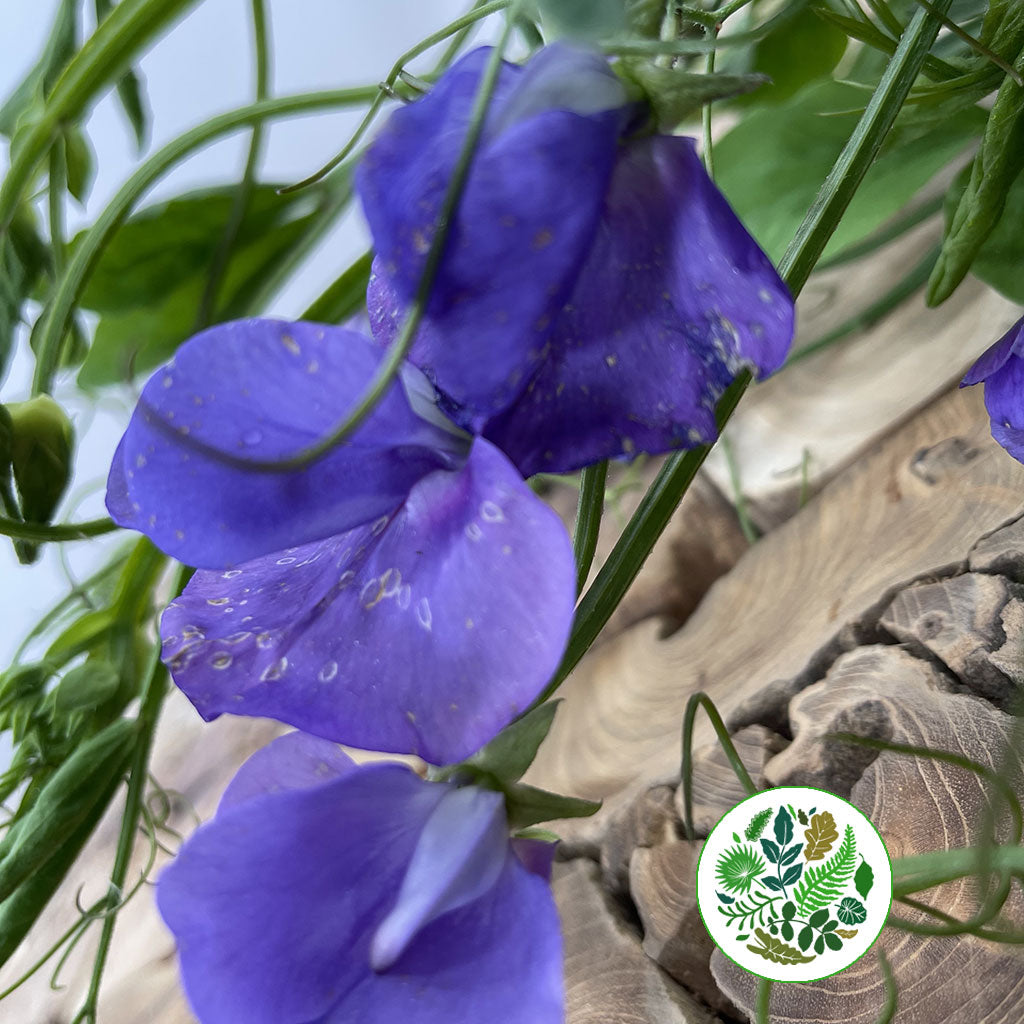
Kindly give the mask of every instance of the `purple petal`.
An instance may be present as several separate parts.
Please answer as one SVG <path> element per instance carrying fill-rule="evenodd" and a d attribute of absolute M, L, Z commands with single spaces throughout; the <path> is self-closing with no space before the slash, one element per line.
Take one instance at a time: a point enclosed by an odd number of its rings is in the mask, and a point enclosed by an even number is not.
<path fill-rule="evenodd" d="M 424 827 L 404 878 L 395 905 L 375 931 L 370 950 L 370 965 L 379 973 L 392 967 L 426 925 L 440 917 L 479 898 L 492 888 L 502 871 L 509 844 L 504 799 L 500 793 L 469 786 L 459 789 L 449 789 Z"/>
<path fill-rule="evenodd" d="M 196 1014 L 204 1024 L 302 1024 L 328 1014 L 350 990 L 373 982 L 368 952 L 372 924 L 382 918 L 400 883 L 425 824 L 446 788 L 425 782 L 401 766 L 372 764 L 323 785 L 260 797 L 228 809 L 197 831 L 158 880 L 158 908 L 177 939 L 184 985 Z"/>
<path fill-rule="evenodd" d="M 553 314 L 562 304 L 593 237 L 617 150 L 618 135 L 628 114 L 624 92 L 602 57 L 558 46 L 544 51 L 523 70 L 504 69 L 485 134 L 478 147 L 439 274 L 410 358 L 465 411 L 461 422 L 472 428 L 513 400 L 542 359 Z M 374 333 L 384 342 L 394 337 L 418 285 L 444 193 L 461 147 L 486 54 L 477 50 L 453 68 L 425 98 L 395 112 L 357 171 L 357 185 L 379 254 L 367 296 Z"/>
<path fill-rule="evenodd" d="M 235 775 L 222 796 L 218 812 L 264 794 L 320 786 L 355 768 L 355 763 L 335 743 L 300 732 L 292 732 L 278 738 L 252 755 Z"/>
<path fill-rule="evenodd" d="M 412 413 L 400 385 L 393 386 L 375 411 L 350 440 L 302 470 L 270 473 L 245 467 L 245 460 L 274 460 L 292 456 L 330 433 L 365 386 L 381 356 L 370 340 L 340 327 L 250 319 L 213 327 L 183 344 L 174 361 L 151 377 L 116 454 L 108 483 L 108 509 L 119 524 L 145 532 L 162 550 L 194 566 L 223 567 L 273 551 L 338 533 L 397 508 L 417 479 L 440 467 L 452 465 L 460 444 L 450 433 L 425 423 Z"/>
<path fill-rule="evenodd" d="M 486 427 L 486 435 L 504 450 L 526 476 L 539 471 L 565 472 L 608 457 L 694 446 L 716 438 L 715 403 L 741 368 L 748 365 L 764 376 L 783 363 L 793 334 L 793 303 L 784 284 L 706 174 L 689 139 L 650 136 L 625 145 L 615 171 L 602 222 L 587 262 L 549 340 L 550 355 L 521 398 Z"/>
<path fill-rule="evenodd" d="M 575 593 L 573 559 L 568 535 L 558 517 L 530 491 L 508 460 L 486 441 L 478 438 L 462 471 L 433 473 L 414 487 L 405 505 L 391 518 L 340 536 L 256 561 L 225 573 L 199 572 L 163 616 L 164 655 L 178 684 L 207 719 L 225 712 L 276 718 L 324 738 L 371 749 L 418 754 L 434 764 L 459 761 L 483 745 L 535 698 L 559 664 L 571 623 Z"/>
<path fill-rule="evenodd" d="M 961 387 L 973 385 L 986 380 L 1003 366 L 1011 357 L 1024 355 L 1024 319 L 1020 319 L 1012 326 L 1007 333 L 989 348 L 971 367 L 961 382 Z"/>
<path fill-rule="evenodd" d="M 564 1024 L 561 939 L 557 911 L 547 883 L 528 871 L 510 851 L 496 885 L 478 900 L 427 925 L 393 969 L 383 974 L 365 976 L 320 1024 L 396 1024 L 450 1024 L 454 1021 L 511 1024 Z"/>
<path fill-rule="evenodd" d="M 550 881 L 554 860 L 558 846 L 558 842 L 523 837 L 512 839 L 512 848 L 518 858 L 526 868 L 546 881 Z"/>
<path fill-rule="evenodd" d="M 1024 463 L 1024 358 L 1012 353 L 1000 368 L 989 375 L 985 381 L 984 390 L 985 403 L 991 419 L 991 429 L 993 437 L 1011 456 Z"/>

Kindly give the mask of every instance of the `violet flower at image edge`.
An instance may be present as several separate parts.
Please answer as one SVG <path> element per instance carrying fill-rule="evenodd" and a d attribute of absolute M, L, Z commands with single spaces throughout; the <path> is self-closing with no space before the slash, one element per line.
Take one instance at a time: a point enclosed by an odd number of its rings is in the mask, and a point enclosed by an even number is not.
<path fill-rule="evenodd" d="M 562 958 L 558 916 L 547 881 L 553 845 L 530 840 L 510 840 L 500 793 L 425 781 L 404 766 L 379 763 L 357 767 L 332 743 L 292 732 L 253 755 L 231 783 L 213 820 L 198 829 L 159 878 L 158 909 L 176 937 L 185 992 L 201 1024 L 374 1024 L 500 1021 L 504 1024 L 559 1024 L 563 1019 Z"/>

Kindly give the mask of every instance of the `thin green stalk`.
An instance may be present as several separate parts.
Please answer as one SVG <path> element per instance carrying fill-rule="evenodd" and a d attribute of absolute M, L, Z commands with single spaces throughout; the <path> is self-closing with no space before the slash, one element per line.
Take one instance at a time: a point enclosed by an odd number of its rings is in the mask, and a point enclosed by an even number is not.
<path fill-rule="evenodd" d="M 69 260 L 64 274 L 58 282 L 41 335 L 33 385 L 34 393 L 48 392 L 51 388 L 59 343 L 67 327 L 75 305 L 104 248 L 149 187 L 175 165 L 221 136 L 262 121 L 321 110 L 370 102 L 377 92 L 376 86 L 295 95 L 265 101 L 221 114 L 199 125 L 170 142 L 138 167 L 83 236 Z"/>
<path fill-rule="evenodd" d="M 703 162 L 709 177 L 714 178 L 713 159 L 712 108 L 710 103 L 706 103 L 702 110 Z M 714 45 L 718 38 L 718 30 L 717 26 L 707 30 L 707 38 L 712 45 L 705 62 L 706 73 L 710 75 L 714 74 L 716 59 L 716 49 Z"/>
<path fill-rule="evenodd" d="M 264 122 L 256 122 L 252 128 L 248 153 L 241 180 L 235 195 L 227 224 L 210 266 L 197 314 L 195 330 L 201 330 L 213 322 L 217 312 L 217 299 L 238 234 L 250 205 L 255 187 L 255 181 L 264 135 Z M 270 48 L 264 0 L 251 0 L 251 9 L 255 65 L 255 100 L 260 103 L 268 98 Z"/>
<path fill-rule="evenodd" d="M 886 998 L 875 1024 L 891 1024 L 895 1016 L 898 1006 L 898 989 L 891 966 L 882 948 L 877 948 L 876 953 L 882 975 Z"/>
<path fill-rule="evenodd" d="M 760 978 L 758 982 L 756 1002 L 756 1024 L 770 1024 L 770 1011 L 771 995 L 773 984 L 772 979 Z"/>
<path fill-rule="evenodd" d="M 784 364 L 787 368 L 847 337 L 872 326 L 926 285 L 942 247 L 936 246 L 903 278 L 890 290 L 870 305 L 819 338 L 796 351 L 792 351 Z"/>
<path fill-rule="evenodd" d="M 606 460 L 582 469 L 580 476 L 580 487 L 573 539 L 574 556 L 577 569 L 577 594 L 582 593 L 592 566 L 598 540 L 605 499 L 605 488 L 608 465 Z"/>
<path fill-rule="evenodd" d="M 47 188 L 47 202 L 51 249 L 55 276 L 59 277 L 62 272 L 65 260 L 66 238 L 64 199 L 67 188 L 67 170 L 65 148 L 62 139 L 57 139 L 50 152 L 49 169 Z"/>
<path fill-rule="evenodd" d="M 75 523 L 57 524 L 45 524 L 24 522 L 0 516 L 0 535 L 36 542 L 62 542 L 87 539 L 117 530 L 119 526 L 107 517 Z"/>
<path fill-rule="evenodd" d="M 778 270 L 795 298 L 801 291 L 894 122 L 938 32 L 938 23 L 926 11 L 917 11 L 865 111 L 781 261 Z M 708 445 L 677 453 L 668 458 L 578 607 L 572 635 L 560 668 L 537 701 L 548 700 L 589 648 L 635 578 L 711 449 Z M 748 370 L 741 372 L 721 397 L 715 414 L 721 432 L 753 378 Z"/>
<path fill-rule="evenodd" d="M 743 490 L 739 464 L 735 456 L 733 446 L 728 436 L 724 435 L 719 440 L 726 461 L 732 492 L 733 503 L 738 522 L 746 540 L 752 545 L 759 539 L 759 534 L 750 517 L 749 511 Z"/>
<path fill-rule="evenodd" d="M 413 300 L 399 332 L 359 398 L 342 421 L 320 440 L 283 460 L 247 460 L 245 464 L 248 470 L 277 473 L 301 469 L 316 461 L 344 442 L 371 413 L 395 379 L 408 353 L 424 315 L 440 266 L 451 226 L 456 216 L 470 168 L 483 128 L 484 121 L 498 78 L 504 52 L 513 28 L 512 8 L 501 35 L 488 60 L 475 98 L 465 139 L 439 211 L 436 227 Z"/>
<path fill-rule="evenodd" d="M 30 127 L 12 157 L 7 173 L 0 187 L 0 235 L 6 230 L 31 183 L 37 166 L 53 142 L 63 123 L 74 122 L 100 90 L 116 79 L 135 54 L 159 32 L 198 0 L 122 0 L 73 57 L 55 83 L 46 101 L 42 115 Z"/>
<path fill-rule="evenodd" d="M 696 838 L 693 823 L 692 749 L 694 728 L 697 711 L 703 708 L 711 723 L 729 763 L 749 797 L 757 793 L 757 788 L 737 752 L 724 721 L 710 697 L 702 691 L 691 695 L 687 703 L 682 728 L 682 753 L 681 774 L 684 808 L 683 822 L 686 838 L 692 841 Z"/>
<path fill-rule="evenodd" d="M 339 152 L 314 173 L 296 183 L 281 189 L 281 193 L 289 193 L 309 186 L 322 179 L 352 153 L 371 125 L 408 63 L 437 44 L 454 35 L 462 36 L 480 20 L 509 7 L 514 0 L 494 0 L 488 3 L 476 6 L 467 13 L 421 41 L 399 56 L 377 91 L 366 114 L 353 134 Z M 443 55 L 435 72 L 443 71 L 449 65 L 455 54 L 450 46 Z"/>
<path fill-rule="evenodd" d="M 968 47 L 994 64 L 1014 81 L 1019 86 L 1024 88 L 1024 79 L 1015 67 L 1002 57 L 969 33 L 945 14 L 937 10 L 935 5 L 928 0 L 915 0 L 915 2 L 938 18 L 943 26 L 967 44 Z"/>
<path fill-rule="evenodd" d="M 929 11 L 918 10 L 914 15 L 853 133 L 826 179 L 816 199 L 779 265 L 780 273 L 795 296 L 800 292 L 888 134 L 938 34 L 940 23 Z M 947 12 L 952 0 L 941 0 L 936 6 L 941 14 Z"/>
<path fill-rule="evenodd" d="M 160 645 L 155 643 L 151 654 L 138 717 L 139 735 L 131 762 L 126 800 L 107 897 L 114 905 L 121 900 L 143 804 L 144 791 L 148 774 L 148 764 L 156 726 L 167 690 L 167 672 L 160 659 Z M 116 914 L 104 918 L 100 934 L 88 991 L 82 1007 L 74 1021 L 95 1020 L 100 986 L 116 922 Z M 176 597 L 181 592 L 191 573 L 186 567 L 179 567 L 173 592 Z"/>

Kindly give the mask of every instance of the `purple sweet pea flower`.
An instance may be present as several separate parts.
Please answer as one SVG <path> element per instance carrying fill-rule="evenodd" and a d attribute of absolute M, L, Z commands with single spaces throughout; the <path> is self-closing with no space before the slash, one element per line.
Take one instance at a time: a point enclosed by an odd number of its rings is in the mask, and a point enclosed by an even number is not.
<path fill-rule="evenodd" d="M 1016 459 L 1024 464 L 1024 318 L 1014 324 L 1007 333 L 981 356 L 966 374 L 960 386 L 964 387 L 984 382 L 984 399 L 991 421 L 991 432 L 996 441 Z"/>
<path fill-rule="evenodd" d="M 693 446 L 715 439 L 714 405 L 744 366 L 767 375 L 783 364 L 793 333 L 793 303 L 785 285 L 705 173 L 690 139 L 639 133 L 644 107 L 631 99 L 603 56 L 558 44 L 540 50 L 525 67 L 503 67 L 426 315 L 410 356 L 447 398 L 459 423 L 493 440 L 527 476 L 539 471 L 565 472 L 607 457 Z M 442 197 L 459 152 L 488 51 L 481 49 L 458 61 L 425 98 L 395 111 L 357 170 L 356 183 L 378 249 L 367 302 L 375 335 L 382 344 L 393 339 L 416 289 Z"/>
<path fill-rule="evenodd" d="M 185 991 L 201 1024 L 395 1024 L 499 1021 L 503 1024 L 560 1024 L 563 1018 L 561 941 L 556 908 L 545 876 L 550 856 L 535 874 L 510 840 L 500 793 L 424 781 L 402 765 L 378 764 L 356 767 L 331 743 L 292 732 L 251 757 L 226 792 L 215 818 L 192 836 L 159 880 L 157 906 L 176 938 Z"/>
<path fill-rule="evenodd" d="M 560 661 L 572 620 L 575 590 L 571 544 L 559 517 L 532 493 L 510 461 L 486 439 L 468 437 L 428 406 L 432 422 L 415 414 L 404 386 L 397 383 L 351 439 L 299 472 L 261 471 L 251 460 L 287 458 L 324 436 L 356 398 L 377 366 L 381 353 L 367 338 L 343 328 L 252 319 L 218 326 L 184 343 L 172 363 L 151 377 L 115 456 L 108 484 L 107 506 L 117 523 L 145 532 L 163 550 L 189 564 L 204 566 L 162 616 L 163 655 L 177 683 L 207 720 L 225 712 L 272 717 L 328 739 L 367 748 L 420 755 L 435 764 L 459 761 L 484 744 L 534 700 Z"/>

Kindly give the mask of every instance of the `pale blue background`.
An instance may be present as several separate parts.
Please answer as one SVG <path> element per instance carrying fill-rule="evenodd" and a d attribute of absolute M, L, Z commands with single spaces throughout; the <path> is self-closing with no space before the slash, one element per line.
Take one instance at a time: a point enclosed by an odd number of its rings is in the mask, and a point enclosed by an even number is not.
<path fill-rule="evenodd" d="M 464 12 L 469 0 L 385 0 L 375 3 L 340 0 L 269 0 L 272 43 L 272 92 L 280 94 L 374 83 L 383 78 L 398 55 L 418 40 Z M 148 153 L 209 116 L 250 102 L 254 92 L 249 0 L 204 0 L 153 47 L 141 64 L 154 121 Z M 67 383 L 56 393 L 74 419 L 81 438 L 75 476 L 58 519 L 102 516 L 102 486 L 109 460 L 134 398 L 127 391 L 104 402 L 96 415 Z M 20 568 L 6 539 L 0 538 L 0 669 L 6 666 L 19 641 L 46 609 L 67 591 L 67 578 L 56 547 L 49 547 L 36 567 Z M 272 124 L 264 152 L 262 179 L 287 182 L 306 176 L 340 148 L 362 113 L 325 114 Z M 114 99 L 105 97 L 92 112 L 87 128 L 97 152 L 98 174 L 85 212 L 71 204 L 67 215 L 72 230 L 92 221 L 138 162 L 132 139 Z M 0 95 L 6 96 L 36 59 L 56 9 L 56 0 L 0 0 Z M 366 246 L 366 229 L 356 209 L 340 223 L 272 307 L 274 315 L 295 316 Z M 166 197 L 200 185 L 238 180 L 249 139 L 244 131 L 197 154 L 154 187 L 149 197 Z M 3 402 L 26 399 L 33 366 L 21 350 L 0 390 Z M 80 579 L 101 562 L 103 544 L 86 542 L 65 546 L 68 568 Z M 480 31 L 483 40 L 493 31 L 493 20 Z M 0 171 L 6 167 L 6 150 L 0 145 Z M 427 67 L 436 58 L 430 53 L 417 67 Z M 83 5 L 91 28 L 92 2 Z"/>

